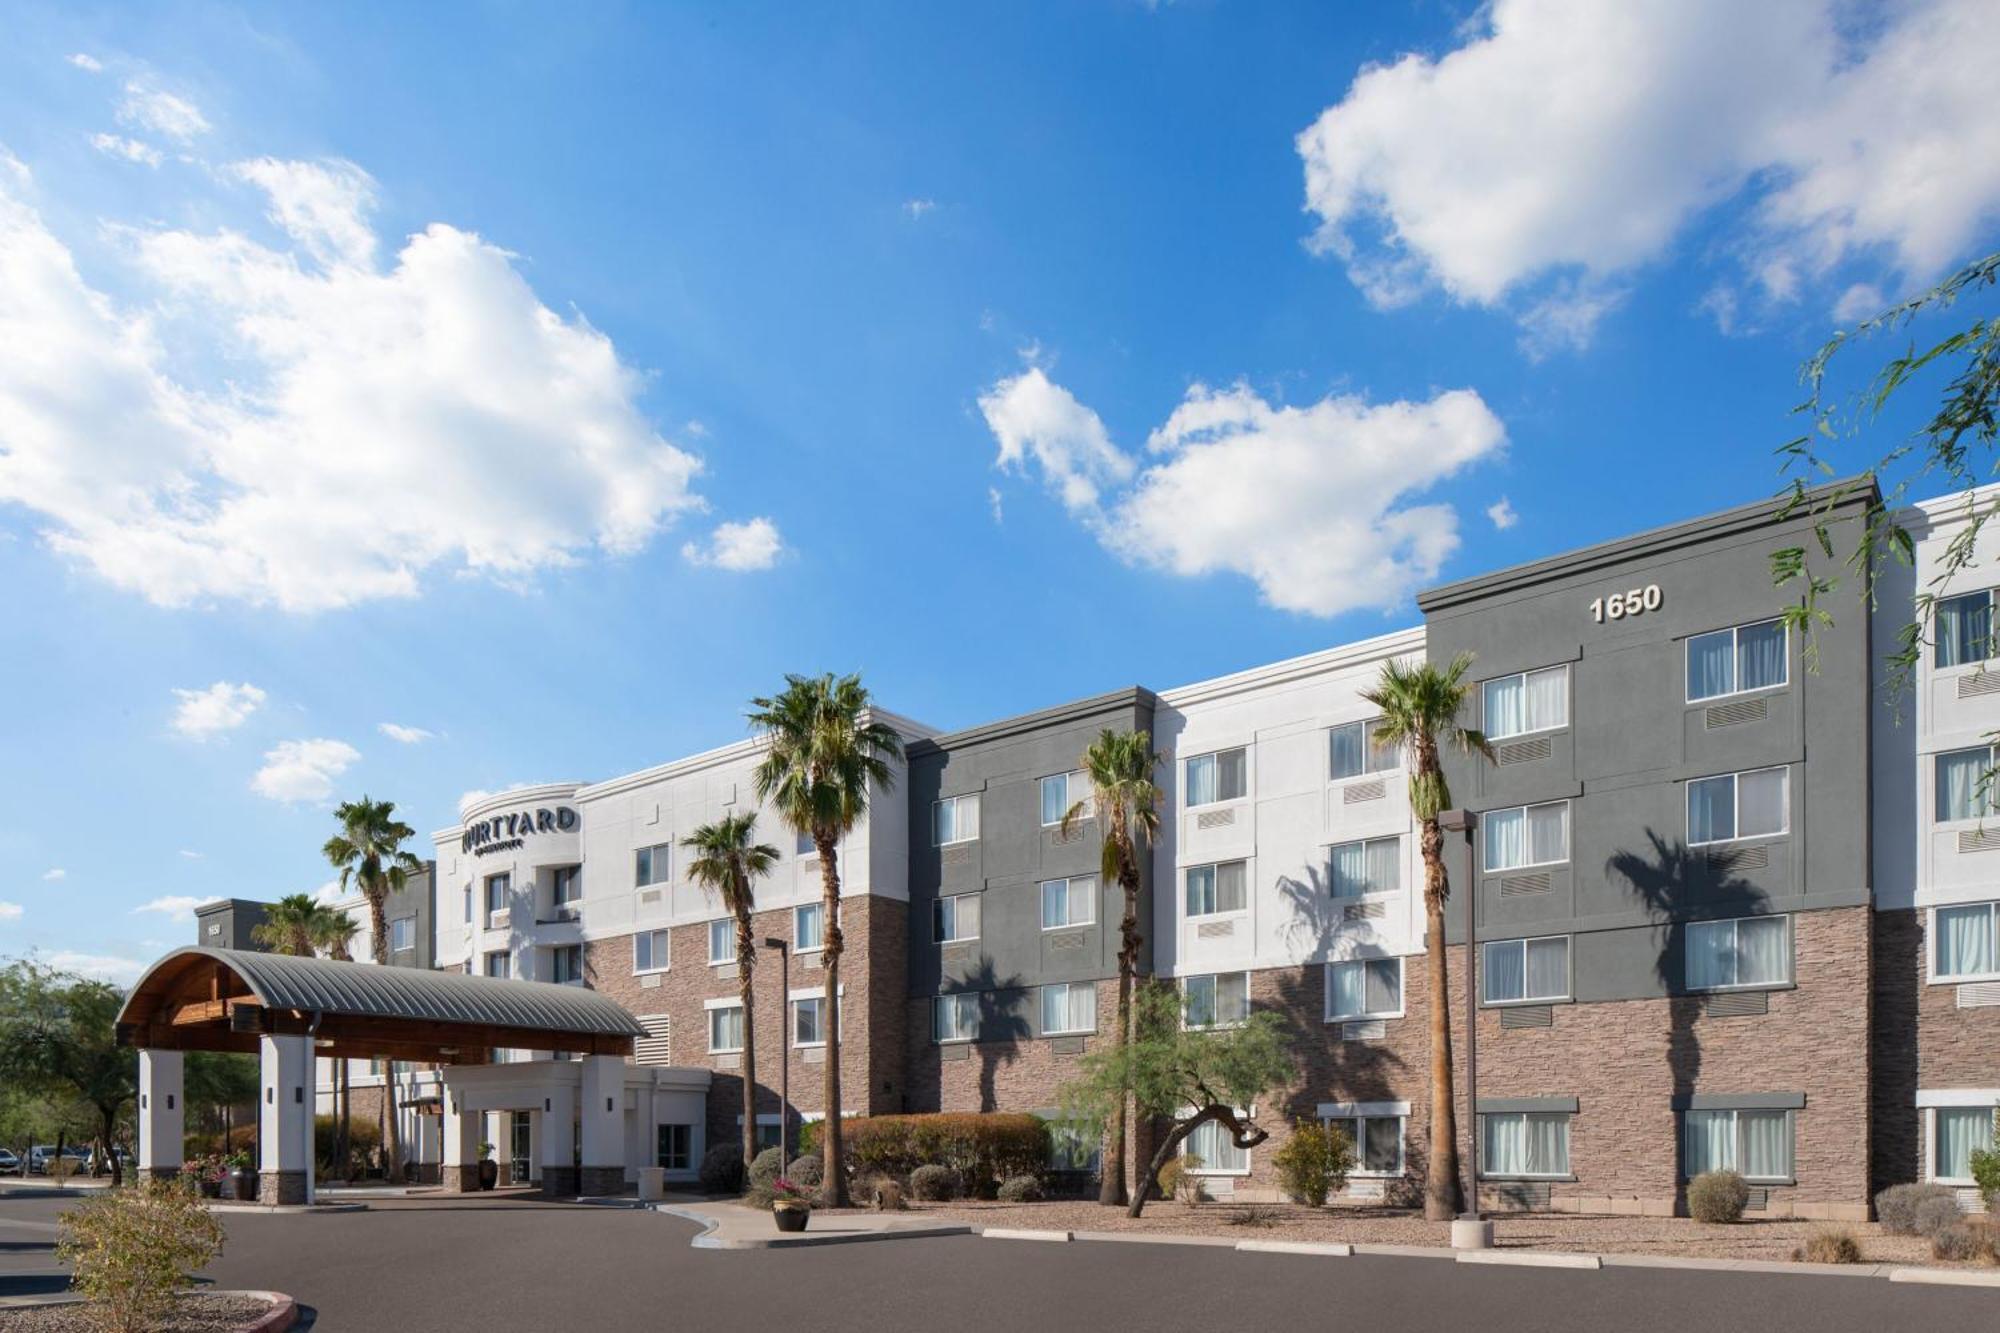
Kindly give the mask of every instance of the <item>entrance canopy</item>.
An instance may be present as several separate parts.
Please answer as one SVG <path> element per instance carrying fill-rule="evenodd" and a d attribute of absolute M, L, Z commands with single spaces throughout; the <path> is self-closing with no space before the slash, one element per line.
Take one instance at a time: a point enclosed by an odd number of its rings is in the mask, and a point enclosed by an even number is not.
<path fill-rule="evenodd" d="M 320 1055 L 453 1064 L 485 1064 L 490 1048 L 557 1050 L 587 1055 L 629 1055 L 644 1031 L 622 1006 L 582 987 L 256 952 L 194 947 L 179 949 L 156 962 L 135 985 L 120 1014 L 117 1031 L 120 1044 L 156 1050 L 259 1051 L 259 1037 L 268 1034 L 311 1036 Z"/>

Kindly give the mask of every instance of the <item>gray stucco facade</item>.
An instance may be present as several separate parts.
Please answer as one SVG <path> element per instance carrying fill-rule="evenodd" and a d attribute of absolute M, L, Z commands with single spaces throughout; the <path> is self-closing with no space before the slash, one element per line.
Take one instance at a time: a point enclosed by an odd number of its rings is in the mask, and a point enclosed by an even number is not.
<path fill-rule="evenodd" d="M 389 960 L 392 965 L 430 970 L 435 965 L 436 921 L 437 906 L 434 885 L 436 874 L 436 861 L 425 861 L 421 870 L 410 874 L 403 889 L 390 895 L 385 903 L 385 918 L 390 923 L 391 947 Z M 402 949 L 394 948 L 398 922 L 407 919 L 411 923 L 408 928 L 409 946 Z"/>
<path fill-rule="evenodd" d="M 195 909 L 197 938 L 195 942 L 198 946 L 242 951 L 262 948 L 253 937 L 253 929 L 266 921 L 268 904 L 254 900 L 230 898 L 203 904 Z"/>

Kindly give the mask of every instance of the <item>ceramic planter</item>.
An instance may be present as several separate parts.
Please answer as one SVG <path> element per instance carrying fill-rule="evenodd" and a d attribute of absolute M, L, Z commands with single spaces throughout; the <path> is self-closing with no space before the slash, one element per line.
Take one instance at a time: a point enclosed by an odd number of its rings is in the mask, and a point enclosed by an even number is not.
<path fill-rule="evenodd" d="M 773 1202 L 773 1213 L 778 1230 L 782 1232 L 803 1232 L 806 1228 L 812 1210 L 804 1200 L 785 1199 Z"/>

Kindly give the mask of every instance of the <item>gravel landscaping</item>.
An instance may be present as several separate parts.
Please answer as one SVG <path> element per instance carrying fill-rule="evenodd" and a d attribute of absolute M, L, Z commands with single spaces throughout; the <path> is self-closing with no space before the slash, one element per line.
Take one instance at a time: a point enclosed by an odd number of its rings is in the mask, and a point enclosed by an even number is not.
<path fill-rule="evenodd" d="M 169 1322 L 159 1326 L 158 1333 L 230 1333 L 246 1327 L 272 1308 L 269 1302 L 238 1294 L 197 1292 L 181 1297 Z M 74 1302 L 61 1305 L 10 1309 L 0 1312 L 0 1324 L 10 1333 L 97 1333 L 99 1326 L 90 1316 L 86 1304 Z"/>

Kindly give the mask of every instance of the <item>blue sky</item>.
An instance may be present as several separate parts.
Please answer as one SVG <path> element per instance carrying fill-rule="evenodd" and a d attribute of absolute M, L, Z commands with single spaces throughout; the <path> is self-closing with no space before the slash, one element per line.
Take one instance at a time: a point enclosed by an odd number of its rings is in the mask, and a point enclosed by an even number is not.
<path fill-rule="evenodd" d="M 744 701 L 790 671 L 861 670 L 885 705 L 948 729 L 1135 682 L 1162 688 L 1414 623 L 1413 589 L 1772 493 L 1800 362 L 1839 321 L 1919 288 L 2000 241 L 2000 156 L 1987 85 L 2000 34 L 1990 5 L 1495 4 L 1102 4 L 784 6 L 0 6 L 0 642 L 0 955 L 28 951 L 114 976 L 191 936 L 190 900 L 316 889 L 335 799 L 390 796 L 422 832 L 450 823 L 465 790 L 615 774 L 741 737 Z"/>

